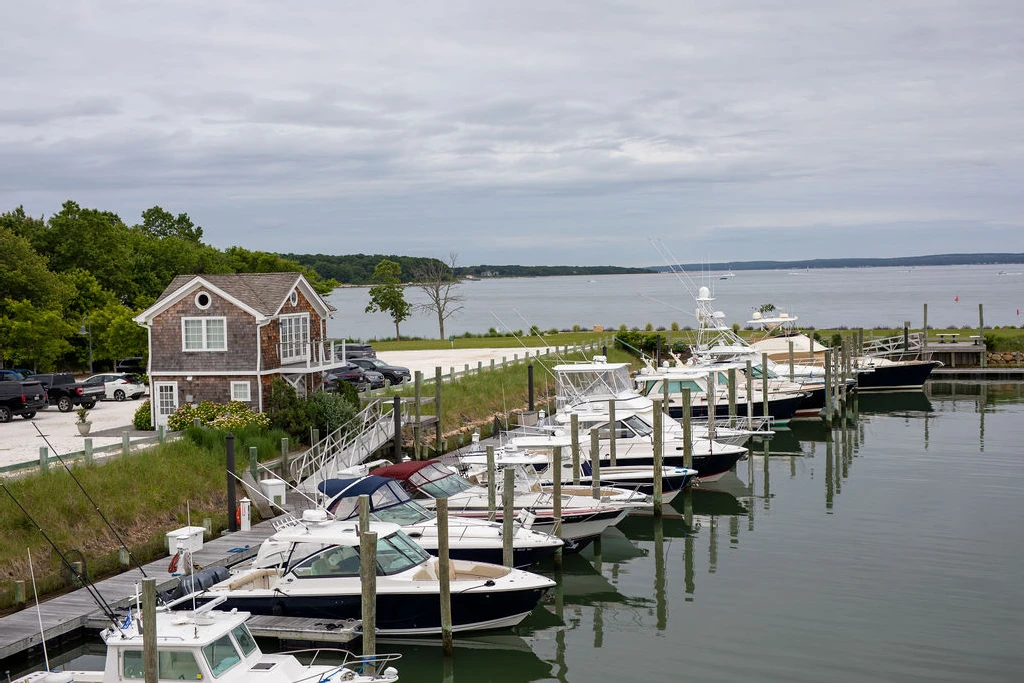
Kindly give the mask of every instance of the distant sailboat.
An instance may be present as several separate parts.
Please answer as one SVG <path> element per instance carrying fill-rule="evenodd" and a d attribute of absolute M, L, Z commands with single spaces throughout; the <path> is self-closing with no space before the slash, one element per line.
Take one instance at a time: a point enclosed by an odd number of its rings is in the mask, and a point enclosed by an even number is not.
<path fill-rule="evenodd" d="M 726 280 L 735 277 L 735 273 L 730 268 L 727 272 L 721 275 L 720 276 L 720 280 Z"/>

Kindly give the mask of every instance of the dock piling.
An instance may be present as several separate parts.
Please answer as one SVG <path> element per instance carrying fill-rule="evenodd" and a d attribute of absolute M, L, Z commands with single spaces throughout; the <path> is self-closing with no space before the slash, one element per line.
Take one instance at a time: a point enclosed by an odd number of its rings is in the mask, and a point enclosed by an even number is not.
<path fill-rule="evenodd" d="M 438 569 L 442 646 L 444 655 L 448 657 L 453 655 L 451 597 L 451 571 L 449 543 L 449 531 L 448 498 L 439 498 L 436 502 L 438 545 Z"/>

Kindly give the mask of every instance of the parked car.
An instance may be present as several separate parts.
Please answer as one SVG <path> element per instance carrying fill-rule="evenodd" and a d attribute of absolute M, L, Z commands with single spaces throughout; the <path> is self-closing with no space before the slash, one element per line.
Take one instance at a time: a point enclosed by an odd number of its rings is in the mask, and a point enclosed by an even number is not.
<path fill-rule="evenodd" d="M 7 370 L 0 372 L 0 423 L 10 422 L 14 415 L 19 415 L 25 419 L 32 419 L 38 410 L 44 410 L 48 405 L 46 391 L 38 381 L 32 380 L 22 380 L 19 373 Z"/>
<path fill-rule="evenodd" d="M 325 376 L 325 385 L 330 389 L 336 387 L 338 382 L 344 381 L 352 384 L 361 390 L 368 388 L 378 388 L 384 386 L 385 380 L 383 375 L 378 372 L 364 369 L 352 363 L 346 363 L 345 365 L 334 369 Z"/>
<path fill-rule="evenodd" d="M 50 405 L 56 405 L 60 412 L 70 412 L 74 406 L 79 405 L 88 409 L 92 409 L 103 395 L 105 390 L 103 386 L 95 385 L 86 387 L 80 382 L 76 381 L 72 373 L 45 373 L 32 376 L 32 380 L 38 381 L 46 391 Z"/>
<path fill-rule="evenodd" d="M 146 372 L 146 366 L 142 357 L 130 357 L 119 360 L 115 364 L 115 372 L 120 373 L 125 373 L 142 374 Z"/>
<path fill-rule="evenodd" d="M 411 374 L 409 369 L 405 367 L 391 365 L 377 358 L 370 358 L 353 358 L 349 359 L 350 363 L 357 365 L 365 370 L 374 370 L 380 373 L 392 384 L 399 384 L 405 381 L 411 380 Z"/>
<path fill-rule="evenodd" d="M 358 358 L 376 358 L 376 353 L 372 346 L 368 344 L 356 343 L 348 343 L 343 346 L 335 346 L 335 356 L 340 360 L 343 354 L 346 361 Z"/>
<path fill-rule="evenodd" d="M 123 401 L 127 398 L 136 400 L 145 394 L 147 389 L 139 375 L 128 373 L 105 373 L 90 377 L 83 381 L 84 386 L 103 386 L 105 391 L 103 398 L 108 400 Z"/>

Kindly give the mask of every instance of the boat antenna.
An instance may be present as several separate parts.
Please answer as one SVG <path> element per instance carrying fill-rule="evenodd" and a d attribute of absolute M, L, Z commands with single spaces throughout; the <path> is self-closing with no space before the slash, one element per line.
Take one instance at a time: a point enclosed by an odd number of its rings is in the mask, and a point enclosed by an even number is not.
<path fill-rule="evenodd" d="M 44 658 L 45 669 L 49 672 L 50 668 L 46 643 L 46 637 L 42 622 L 42 617 L 39 602 L 38 591 L 36 585 L 31 553 L 30 549 L 27 549 L 28 560 L 36 609 L 40 633 L 41 642 Z"/>
<path fill-rule="evenodd" d="M 0 486 L 22 512 L 28 520 L 40 533 L 46 541 L 53 549 L 61 560 L 63 565 L 79 580 L 100 609 L 104 616 L 117 624 L 117 615 L 111 607 L 103 598 L 94 584 L 88 581 L 88 577 L 76 568 L 17 499 L 4 482 L 0 481 Z"/>
<path fill-rule="evenodd" d="M 47 438 L 41 431 L 37 423 L 33 422 L 33 426 L 47 445 L 50 451 L 58 460 L 85 496 L 94 509 L 99 515 L 107 527 L 113 534 L 119 544 L 127 553 L 132 562 L 141 573 L 143 577 L 147 576 L 143 567 L 135 557 L 131 550 L 114 527 L 107 518 L 96 503 L 91 497 L 65 461 L 52 445 Z"/>

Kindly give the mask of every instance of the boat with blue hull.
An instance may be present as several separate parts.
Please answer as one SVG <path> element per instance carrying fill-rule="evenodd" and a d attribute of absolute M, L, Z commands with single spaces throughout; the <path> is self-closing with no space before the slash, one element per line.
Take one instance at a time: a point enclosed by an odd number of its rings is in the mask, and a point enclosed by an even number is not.
<path fill-rule="evenodd" d="M 259 555 L 285 556 L 284 565 L 267 568 L 254 566 L 189 596 L 183 602 L 191 605 L 191 598 L 198 604 L 223 598 L 223 609 L 236 609 L 258 614 L 339 620 L 361 618 L 360 537 L 358 523 L 337 523 L 322 510 L 306 510 L 300 524 L 291 524 L 277 531 L 261 547 L 254 564 L 265 562 Z M 376 607 L 377 633 L 403 635 L 435 635 L 441 632 L 439 563 L 394 524 L 371 521 L 370 530 L 378 534 L 376 553 Z M 452 632 L 469 632 L 512 627 L 527 616 L 554 582 L 545 577 L 525 571 L 488 563 L 450 560 Z"/>

